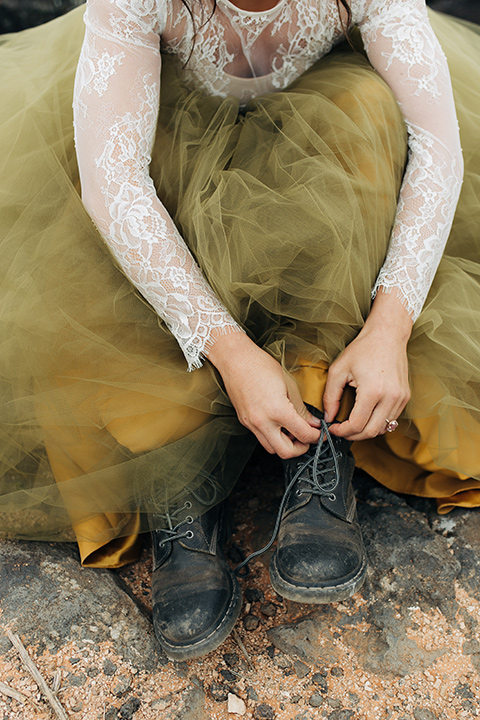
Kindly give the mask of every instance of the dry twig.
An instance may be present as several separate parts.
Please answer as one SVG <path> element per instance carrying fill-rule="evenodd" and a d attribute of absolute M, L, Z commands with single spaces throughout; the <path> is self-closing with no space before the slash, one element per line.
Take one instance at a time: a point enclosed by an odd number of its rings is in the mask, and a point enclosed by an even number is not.
<path fill-rule="evenodd" d="M 0 681 L 0 693 L 6 696 L 16 700 L 22 704 L 24 704 L 30 700 L 27 696 L 20 692 L 12 688 L 8 685 Z"/>
<path fill-rule="evenodd" d="M 252 663 L 249 655 L 242 640 L 241 639 L 236 629 L 237 628 L 234 628 L 233 633 L 235 639 L 239 647 L 246 659 L 249 667 L 250 669 L 254 669 L 253 663 Z"/>
<path fill-rule="evenodd" d="M 51 706 L 58 720 L 69 720 L 58 699 L 49 687 L 45 680 L 30 657 L 19 636 L 12 633 L 9 628 L 5 628 L 6 633 L 19 655 L 26 668 L 32 676 L 43 694 Z"/>

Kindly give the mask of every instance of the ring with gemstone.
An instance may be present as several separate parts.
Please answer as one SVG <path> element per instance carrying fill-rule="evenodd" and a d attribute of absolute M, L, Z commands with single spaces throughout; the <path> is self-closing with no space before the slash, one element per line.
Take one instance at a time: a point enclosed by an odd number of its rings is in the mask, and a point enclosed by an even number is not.
<path fill-rule="evenodd" d="M 392 420 L 386 419 L 387 426 L 386 430 L 387 432 L 391 432 L 395 431 L 398 427 L 398 423 L 396 420 Z"/>

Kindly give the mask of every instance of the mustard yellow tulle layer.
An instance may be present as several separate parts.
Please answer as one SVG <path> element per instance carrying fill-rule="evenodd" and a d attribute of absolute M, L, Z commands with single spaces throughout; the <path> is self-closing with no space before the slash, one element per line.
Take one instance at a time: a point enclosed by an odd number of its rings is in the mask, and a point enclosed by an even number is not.
<path fill-rule="evenodd" d="M 195 492 L 207 506 L 228 494 L 254 447 L 254 439 L 240 425 L 211 365 L 190 373 L 174 339 L 116 266 L 82 206 L 74 151 L 71 108 L 74 73 L 83 35 L 81 8 L 47 25 L 4 38 L 0 46 L 0 407 L 0 531 L 4 536 L 54 540 L 78 538 L 85 563 L 117 565 L 135 557 L 137 533 L 164 524 L 163 511 L 185 492 Z M 160 119 L 151 168 L 156 187 L 218 295 L 251 336 L 296 375 L 306 401 L 320 407 L 327 366 L 357 333 L 369 311 L 371 288 L 385 256 L 406 157 L 406 131 L 393 95 L 361 55 L 344 46 L 317 64 L 287 91 L 256 99 L 241 113 L 236 100 L 207 97 L 186 87 L 174 59 L 164 58 Z M 442 512 L 455 505 L 480 506 L 480 36 L 474 27 L 437 15 L 431 16 L 451 64 L 468 173 L 445 257 L 409 345 L 412 397 L 395 434 L 355 447 L 357 463 L 393 490 L 438 498 Z"/>

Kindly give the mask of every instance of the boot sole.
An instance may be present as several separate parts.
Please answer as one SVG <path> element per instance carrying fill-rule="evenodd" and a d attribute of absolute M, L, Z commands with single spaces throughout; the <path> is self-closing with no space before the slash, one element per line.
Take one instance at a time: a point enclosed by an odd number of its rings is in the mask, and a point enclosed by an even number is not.
<path fill-rule="evenodd" d="M 276 554 L 271 559 L 269 571 L 271 584 L 276 592 L 281 596 L 289 600 L 300 603 L 313 604 L 324 604 L 341 601 L 348 599 L 360 589 L 365 581 L 367 569 L 367 562 L 364 556 L 362 566 L 355 576 L 344 583 L 330 586 L 320 586 L 314 587 L 295 585 L 288 582 L 280 575 L 276 566 Z"/>
<path fill-rule="evenodd" d="M 242 606 L 242 592 L 237 580 L 232 572 L 233 591 L 230 603 L 225 613 L 218 625 L 212 630 L 210 634 L 197 642 L 186 645 L 178 646 L 171 645 L 162 638 L 158 638 L 159 643 L 163 649 L 168 658 L 175 661 L 182 661 L 196 659 L 203 656 L 216 649 L 223 643 L 233 630 L 239 616 Z"/>

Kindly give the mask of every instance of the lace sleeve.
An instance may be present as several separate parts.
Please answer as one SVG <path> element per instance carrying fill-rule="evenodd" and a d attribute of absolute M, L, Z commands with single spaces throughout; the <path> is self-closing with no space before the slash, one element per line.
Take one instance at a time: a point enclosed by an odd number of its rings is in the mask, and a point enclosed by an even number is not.
<path fill-rule="evenodd" d="M 86 33 L 77 71 L 74 96 L 75 137 L 84 204 L 124 273 L 165 322 L 177 340 L 187 360 L 189 370 L 199 367 L 213 341 L 212 333 L 241 331 L 211 290 L 163 205 L 158 198 L 149 172 L 150 156 L 155 134 L 158 110 L 160 69 L 159 34 L 162 30 L 157 0 L 88 0 L 85 16 Z"/>
<path fill-rule="evenodd" d="M 380 287 L 386 292 L 395 289 L 414 320 L 418 317 L 440 261 L 450 230 L 462 183 L 463 163 L 452 90 L 446 58 L 430 25 L 424 0 L 369 0 L 364 18 L 359 24 L 367 53 L 372 64 L 388 83 L 396 96 L 406 121 L 409 138 L 409 157 L 402 186 L 388 253 L 373 290 L 373 297 Z"/>

